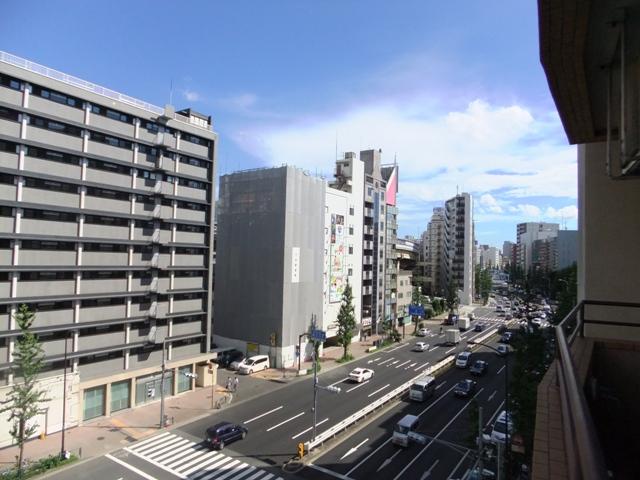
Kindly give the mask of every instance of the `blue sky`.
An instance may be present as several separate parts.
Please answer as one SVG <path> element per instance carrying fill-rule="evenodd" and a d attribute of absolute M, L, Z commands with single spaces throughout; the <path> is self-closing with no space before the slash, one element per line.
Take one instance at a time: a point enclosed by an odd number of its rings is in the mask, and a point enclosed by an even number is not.
<path fill-rule="evenodd" d="M 108 1 L 4 1 L 0 24 L 0 49 L 161 106 L 168 102 L 173 85 L 173 103 L 179 108 L 190 106 L 213 117 L 216 131 L 220 134 L 218 173 L 286 163 L 331 176 L 336 151 L 353 151 L 381 147 L 385 163 L 397 159 L 400 168 L 399 233 L 419 236 L 425 228 L 434 207 L 456 194 L 456 188 L 474 194 L 476 235 L 480 243 L 501 246 L 504 240 L 515 240 L 515 224 L 524 221 L 551 221 L 576 229 L 576 151 L 566 140 L 539 61 L 536 2 L 450 0 L 446 3 L 427 0 L 394 2 L 373 0 L 279 1 Z"/>

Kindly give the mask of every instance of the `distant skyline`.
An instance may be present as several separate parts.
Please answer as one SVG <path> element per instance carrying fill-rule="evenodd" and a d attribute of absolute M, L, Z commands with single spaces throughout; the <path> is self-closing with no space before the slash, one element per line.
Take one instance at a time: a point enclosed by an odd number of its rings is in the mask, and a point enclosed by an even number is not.
<path fill-rule="evenodd" d="M 491 1 L 479 2 L 386 1 L 378 0 L 281 1 L 187 2 L 115 0 L 107 3 L 56 0 L 43 2 L 5 2 L 0 20 L 0 49 L 161 106 L 171 99 L 177 108 L 191 107 L 214 117 L 214 128 L 220 135 L 218 173 L 288 163 L 331 177 L 337 152 L 382 148 L 384 163 L 399 163 L 399 236 L 421 236 L 434 209 L 459 191 L 472 193 L 477 242 L 502 248 L 503 240 L 515 241 L 517 222 L 551 221 L 569 229 L 577 229 L 577 187 L 576 148 L 568 145 L 539 61 L 536 2 Z"/>

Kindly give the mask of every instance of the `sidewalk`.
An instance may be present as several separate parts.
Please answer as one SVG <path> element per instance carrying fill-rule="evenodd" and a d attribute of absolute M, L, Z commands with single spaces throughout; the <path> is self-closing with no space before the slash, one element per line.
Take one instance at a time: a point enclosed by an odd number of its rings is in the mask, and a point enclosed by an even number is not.
<path fill-rule="evenodd" d="M 159 432 L 160 403 L 156 402 L 149 405 L 114 413 L 111 417 L 85 422 L 82 426 L 68 429 L 65 434 L 65 449 L 77 455 L 82 459 L 97 457 Z M 211 388 L 207 387 L 165 399 L 165 415 L 169 418 L 167 430 L 219 411 L 212 408 Z M 264 388 L 258 388 L 254 380 L 260 379 L 282 384 L 300 379 L 297 368 L 281 369 L 272 369 L 252 375 L 251 382 L 247 382 L 246 377 L 241 377 L 239 395 L 232 400 L 233 404 L 264 392 Z M 60 453 L 62 433 L 58 432 L 43 439 L 33 439 L 25 444 L 24 453 L 26 459 L 35 460 Z M 325 372 L 342 365 L 335 361 L 342 356 L 342 347 L 329 347 L 324 349 L 321 372 Z M 15 445 L 0 449 L 0 470 L 15 464 L 18 449 Z M 366 351 L 378 337 L 374 335 L 365 342 L 354 342 L 349 349 L 355 359 L 366 355 Z M 213 399 L 214 403 L 225 395 L 226 389 L 217 384 Z M 235 376 L 234 372 L 220 370 L 218 376 L 220 381 L 227 376 Z M 301 362 L 301 368 L 311 370 L 312 362 Z"/>

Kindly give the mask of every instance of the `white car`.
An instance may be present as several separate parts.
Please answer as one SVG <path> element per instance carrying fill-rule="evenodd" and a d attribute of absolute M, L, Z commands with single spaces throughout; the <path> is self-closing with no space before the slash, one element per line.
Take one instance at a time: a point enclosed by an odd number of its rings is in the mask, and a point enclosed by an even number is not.
<path fill-rule="evenodd" d="M 417 336 L 424 337 L 429 335 L 429 330 L 426 328 L 420 328 L 417 332 Z"/>
<path fill-rule="evenodd" d="M 456 367 L 461 368 L 466 368 L 469 366 L 470 362 L 471 352 L 464 351 L 464 352 L 459 353 L 456 359 Z"/>
<path fill-rule="evenodd" d="M 369 380 L 374 376 L 374 371 L 370 369 L 364 368 L 356 368 L 349 374 L 349 378 L 354 381 L 358 383 L 362 383 L 364 381 Z"/>
<path fill-rule="evenodd" d="M 427 351 L 429 348 L 429 344 L 428 344 L 424 342 L 417 342 L 412 349 L 412 351 L 421 352 Z"/>

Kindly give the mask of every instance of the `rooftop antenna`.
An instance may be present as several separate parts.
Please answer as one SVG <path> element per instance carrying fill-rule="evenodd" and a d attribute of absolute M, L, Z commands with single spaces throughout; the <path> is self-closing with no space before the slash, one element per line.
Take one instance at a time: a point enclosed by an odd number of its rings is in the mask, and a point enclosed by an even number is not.
<path fill-rule="evenodd" d="M 173 81 L 171 78 L 170 83 L 170 93 L 169 104 L 172 105 L 173 105 L 172 99 L 173 95 Z"/>
<path fill-rule="evenodd" d="M 456 196 L 460 195 L 459 194 L 459 187 L 460 186 L 456 185 Z"/>
<path fill-rule="evenodd" d="M 336 129 L 335 140 L 335 160 L 338 160 L 338 133 Z"/>

